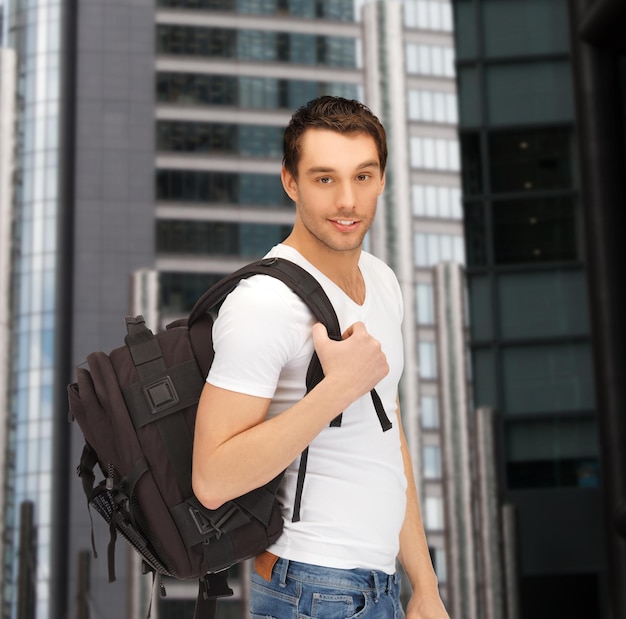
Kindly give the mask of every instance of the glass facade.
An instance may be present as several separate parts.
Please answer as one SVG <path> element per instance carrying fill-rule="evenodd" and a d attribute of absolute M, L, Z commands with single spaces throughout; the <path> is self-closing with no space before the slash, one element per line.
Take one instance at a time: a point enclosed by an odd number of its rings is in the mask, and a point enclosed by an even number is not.
<path fill-rule="evenodd" d="M 501 3 L 489 0 L 478 3 L 458 2 L 457 13 L 463 181 L 476 405 L 492 406 L 506 415 L 503 431 L 506 445 L 506 482 L 510 488 L 525 488 L 586 485 L 589 466 L 598 474 L 594 416 L 595 408 L 583 262 L 583 235 L 573 125 L 573 97 L 568 56 L 565 2 L 515 2 Z M 483 39 L 475 28 L 480 19 L 484 25 Z M 479 59 L 484 70 L 476 69 Z"/>
<path fill-rule="evenodd" d="M 246 173 L 216 172 L 204 172 L 184 170 L 158 169 L 156 176 L 156 196 L 158 200 L 180 202 L 215 204 L 227 204 L 235 206 L 257 206 L 265 208 L 287 207 L 290 203 L 282 188 L 278 175 Z"/>
<path fill-rule="evenodd" d="M 352 21 L 354 17 L 353 3 L 343 1 L 335 2 L 324 2 L 317 0 L 187 0 L 157 0 L 157 7 L 185 8 L 235 12 L 245 14 L 270 15 L 276 15 L 306 18 L 327 19 L 337 21 Z"/>
<path fill-rule="evenodd" d="M 269 126 L 219 123 L 207 123 L 176 121 L 157 121 L 156 132 L 157 150 L 163 152 L 176 152 L 239 156 L 261 158 L 271 157 L 276 158 L 282 157 L 282 150 L 283 128 Z"/>
<path fill-rule="evenodd" d="M 172 25 L 157 26 L 156 39 L 156 50 L 158 54 L 239 60 L 244 61 L 283 62 L 308 65 L 322 65 L 332 67 L 347 67 L 352 68 L 356 67 L 355 42 L 353 38 L 259 30 L 240 30 L 228 28 L 206 28 Z"/>
<path fill-rule="evenodd" d="M 291 226 L 286 226 L 258 223 L 208 222 L 196 221 L 166 220 L 158 220 L 157 225 L 157 251 L 161 254 L 173 254 L 203 256 L 235 256 L 252 259 L 264 254 L 269 248 L 285 239 L 291 230 Z"/>
<path fill-rule="evenodd" d="M 13 213 L 15 242 L 18 250 L 13 253 L 12 277 L 13 285 L 11 330 L 13 357 L 9 379 L 10 403 L 7 454 L 7 479 L 3 528 L 5 554 L 2 559 L 3 617 L 17 617 L 18 556 L 16 550 L 20 534 L 32 529 L 33 533 L 29 541 L 37 557 L 36 580 L 29 589 L 30 602 L 36 617 L 49 617 L 55 564 L 51 549 L 54 543 L 52 536 L 56 522 L 53 488 L 56 475 L 55 438 L 59 430 L 53 422 L 55 387 L 63 379 L 55 362 L 56 348 L 55 335 L 59 318 L 57 293 L 58 263 L 57 232 L 60 213 L 58 173 L 60 158 L 58 131 L 61 102 L 60 58 L 61 6 L 55 2 L 32 2 L 28 8 L 23 3 L 5 2 L 5 17 L 10 35 L 7 43 L 16 49 L 18 57 L 18 115 L 15 200 Z M 19 522 L 23 505 L 33 505 L 32 522 Z"/>
<path fill-rule="evenodd" d="M 356 98 L 358 93 L 357 85 L 334 82 L 317 82 L 266 77 L 214 75 L 160 72 L 156 77 L 157 103 L 163 103 L 194 106 L 209 105 L 265 110 L 285 109 L 291 111 L 304 104 L 308 101 L 324 94 Z"/>

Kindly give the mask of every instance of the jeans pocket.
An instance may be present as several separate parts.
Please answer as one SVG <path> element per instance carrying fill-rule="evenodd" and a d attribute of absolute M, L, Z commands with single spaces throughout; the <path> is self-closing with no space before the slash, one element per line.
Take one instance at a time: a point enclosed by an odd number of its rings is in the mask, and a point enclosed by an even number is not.
<path fill-rule="evenodd" d="M 368 597 L 364 594 L 360 592 L 349 592 L 345 593 L 314 593 L 311 602 L 311 619 L 353 619 L 363 614 L 368 604 Z"/>

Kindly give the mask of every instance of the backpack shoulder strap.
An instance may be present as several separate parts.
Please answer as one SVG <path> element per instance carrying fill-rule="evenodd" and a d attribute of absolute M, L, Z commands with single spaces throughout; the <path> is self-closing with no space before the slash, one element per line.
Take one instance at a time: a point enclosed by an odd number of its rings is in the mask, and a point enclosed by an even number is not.
<path fill-rule="evenodd" d="M 266 258 L 247 265 L 227 276 L 204 293 L 196 303 L 189 316 L 188 321 L 189 326 L 193 325 L 201 316 L 225 298 L 237 285 L 240 281 L 254 275 L 263 274 L 271 276 L 283 282 L 305 302 L 316 318 L 325 325 L 331 339 L 341 340 L 341 330 L 332 304 L 320 284 L 308 271 L 288 260 L 280 258 Z"/>

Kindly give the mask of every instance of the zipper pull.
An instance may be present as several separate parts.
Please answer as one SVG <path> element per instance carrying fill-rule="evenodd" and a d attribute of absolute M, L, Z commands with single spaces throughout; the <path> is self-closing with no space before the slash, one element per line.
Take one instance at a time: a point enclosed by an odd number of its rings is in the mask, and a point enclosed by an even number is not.
<path fill-rule="evenodd" d="M 114 487 L 114 474 L 115 470 L 112 464 L 108 463 L 107 467 L 108 473 L 105 484 L 107 490 L 112 491 Z"/>

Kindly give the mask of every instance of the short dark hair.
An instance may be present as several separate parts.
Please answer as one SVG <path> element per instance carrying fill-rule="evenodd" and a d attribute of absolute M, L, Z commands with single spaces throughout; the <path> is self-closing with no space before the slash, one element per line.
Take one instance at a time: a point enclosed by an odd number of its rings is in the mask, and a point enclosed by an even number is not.
<path fill-rule="evenodd" d="M 374 139 L 378 152 L 381 174 L 385 170 L 387 158 L 387 146 L 385 129 L 378 118 L 361 102 L 334 96 L 322 96 L 309 102 L 295 111 L 284 133 L 283 148 L 283 165 L 293 177 L 297 179 L 297 169 L 301 154 L 301 144 L 304 133 L 309 129 L 325 129 L 344 134 L 354 134 L 363 133 L 370 136 Z"/>

